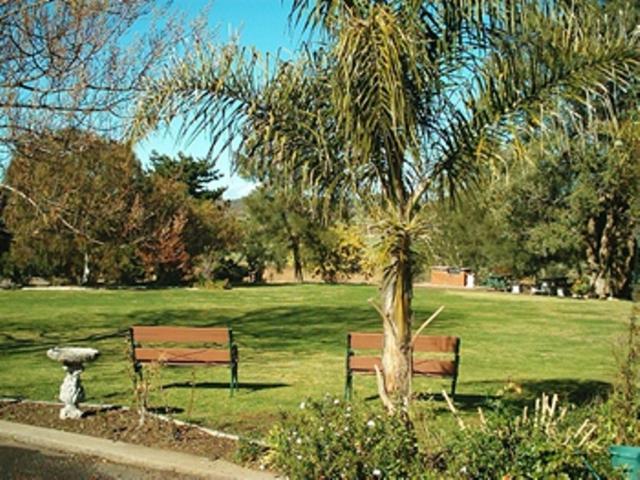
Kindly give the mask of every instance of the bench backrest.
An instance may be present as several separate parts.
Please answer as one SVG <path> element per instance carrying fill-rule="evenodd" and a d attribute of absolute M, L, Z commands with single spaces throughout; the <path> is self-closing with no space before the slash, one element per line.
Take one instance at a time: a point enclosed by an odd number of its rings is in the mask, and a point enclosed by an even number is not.
<path fill-rule="evenodd" d="M 377 333 L 362 333 L 352 332 L 348 334 L 348 341 L 350 349 L 359 350 L 381 350 L 383 347 L 383 334 Z"/>
<path fill-rule="evenodd" d="M 414 352 L 439 353 L 449 353 L 456 354 L 459 350 L 459 345 L 460 341 L 459 337 L 449 336 L 418 336 L 415 341 L 413 347 Z M 379 333 L 366 333 L 352 332 L 348 334 L 349 342 L 349 347 L 354 350 L 382 350 L 384 339 L 383 334 Z"/>
<path fill-rule="evenodd" d="M 413 346 L 414 352 L 443 353 L 449 353 L 458 354 L 460 341 L 459 337 L 449 336 L 418 336 L 415 340 Z"/>
<path fill-rule="evenodd" d="M 210 327 L 186 327 L 164 326 L 132 326 L 131 333 L 134 341 L 138 342 L 161 343 L 211 343 L 223 345 L 228 345 L 230 341 L 230 333 L 228 328 Z"/>

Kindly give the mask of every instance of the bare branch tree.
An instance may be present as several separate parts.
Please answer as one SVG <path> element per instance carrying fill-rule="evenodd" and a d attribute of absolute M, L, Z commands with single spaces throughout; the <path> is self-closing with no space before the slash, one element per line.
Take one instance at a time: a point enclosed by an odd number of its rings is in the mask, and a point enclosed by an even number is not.
<path fill-rule="evenodd" d="M 179 17 L 167 20 L 166 10 L 170 4 L 145 0 L 114 0 L 107 2 L 88 0 L 0 0 L 0 191 L 8 195 L 17 195 L 28 201 L 27 197 L 7 182 L 4 172 L 13 154 L 24 156 L 27 152 L 19 151 L 23 139 L 32 137 L 59 135 L 75 131 L 92 131 L 111 138 L 120 137 L 134 106 L 134 96 L 140 91 L 144 77 L 152 75 L 156 67 L 172 54 L 185 36 Z M 67 220 L 60 218 L 61 223 L 77 234 L 83 234 Z M 45 205 L 33 205 L 40 214 L 49 209 Z M 70 142 L 76 149 L 79 142 Z"/>

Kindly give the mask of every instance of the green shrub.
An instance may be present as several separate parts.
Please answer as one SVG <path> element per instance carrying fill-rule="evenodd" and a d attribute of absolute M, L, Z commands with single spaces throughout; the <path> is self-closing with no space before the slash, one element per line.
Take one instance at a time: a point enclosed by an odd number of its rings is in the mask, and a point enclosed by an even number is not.
<path fill-rule="evenodd" d="M 571 289 L 572 294 L 576 295 L 580 297 L 584 297 L 588 296 L 591 292 L 591 286 L 588 277 L 584 276 L 580 276 L 574 280 L 572 284 Z"/>
<path fill-rule="evenodd" d="M 197 284 L 199 288 L 206 290 L 228 290 L 232 288 L 231 282 L 227 279 L 221 280 L 212 280 L 200 278 Z"/>
<path fill-rule="evenodd" d="M 606 403 L 602 404 L 597 413 L 603 422 L 602 436 L 612 444 L 622 444 L 640 446 L 640 325 L 638 325 L 638 317 L 640 313 L 640 305 L 636 304 L 633 309 L 626 336 L 620 340 L 615 350 L 618 367 L 618 372 L 614 384 L 613 393 Z"/>
<path fill-rule="evenodd" d="M 508 278 L 504 276 L 492 274 L 485 279 L 484 285 L 490 288 L 501 291 L 507 291 L 510 287 L 510 282 Z"/>
<path fill-rule="evenodd" d="M 417 438 L 412 424 L 404 413 L 390 416 L 381 409 L 357 404 L 345 403 L 337 399 L 327 397 L 320 401 L 308 401 L 301 404 L 298 412 L 285 416 L 270 432 L 268 440 L 271 450 L 265 459 L 269 465 L 292 479 L 302 479 L 421 478 L 425 477 L 425 465 L 419 451 Z"/>
<path fill-rule="evenodd" d="M 598 423 L 575 414 L 567 414 L 567 408 L 559 408 L 556 395 L 552 398 L 542 395 L 533 411 L 524 410 L 520 416 L 515 417 L 500 409 L 490 414 L 475 426 L 468 426 L 453 436 L 447 446 L 446 464 L 447 478 L 493 479 L 592 479 L 594 471 L 604 478 L 621 478 L 611 469 L 607 442 L 602 442 L 596 434 Z"/>
<path fill-rule="evenodd" d="M 261 443 L 250 439 L 240 438 L 238 444 L 235 454 L 235 460 L 239 463 L 247 466 L 254 467 L 260 466 L 261 458 L 268 452 L 268 448 Z"/>

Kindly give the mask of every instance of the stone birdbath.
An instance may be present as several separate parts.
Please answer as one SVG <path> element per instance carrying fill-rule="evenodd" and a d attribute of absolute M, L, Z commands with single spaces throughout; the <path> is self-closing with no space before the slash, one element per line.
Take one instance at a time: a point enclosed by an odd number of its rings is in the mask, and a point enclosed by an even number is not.
<path fill-rule="evenodd" d="M 47 350 L 47 356 L 51 359 L 62 363 L 66 374 L 63 382 L 60 387 L 59 394 L 59 399 L 65 404 L 60 413 L 60 419 L 78 419 L 82 417 L 82 412 L 78 407 L 78 403 L 84 400 L 84 390 L 81 381 L 80 376 L 84 368 L 84 363 L 95 360 L 99 355 L 99 350 L 91 348 L 69 347 L 55 347 Z"/>

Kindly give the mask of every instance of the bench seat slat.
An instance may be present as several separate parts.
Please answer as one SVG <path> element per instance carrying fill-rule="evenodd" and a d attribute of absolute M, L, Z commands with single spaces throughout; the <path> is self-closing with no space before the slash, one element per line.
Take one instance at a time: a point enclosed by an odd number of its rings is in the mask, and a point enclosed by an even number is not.
<path fill-rule="evenodd" d="M 427 376 L 444 377 L 454 376 L 455 372 L 455 362 L 451 361 L 433 360 L 414 360 L 413 369 L 413 375 Z M 349 362 L 349 367 L 353 372 L 362 373 L 374 373 L 376 364 L 382 372 L 382 365 L 381 358 L 377 357 L 350 357 Z"/>
<path fill-rule="evenodd" d="M 229 340 L 228 328 L 218 328 L 208 327 L 204 328 L 198 327 L 176 327 L 154 326 L 134 326 L 132 329 L 135 340 L 139 342 L 172 342 L 179 343 L 194 342 L 207 343 L 228 344 Z"/>
<path fill-rule="evenodd" d="M 150 348 L 140 347 L 135 349 L 135 356 L 137 361 L 142 363 L 149 362 L 157 362 L 171 364 L 189 364 L 212 363 L 228 363 L 231 361 L 230 354 L 228 350 L 178 348 Z"/>
<path fill-rule="evenodd" d="M 354 356 L 349 358 L 349 367 L 352 371 L 359 372 L 365 372 L 374 373 L 375 371 L 374 365 L 378 365 L 379 368 L 382 372 L 382 363 L 380 357 Z"/>
<path fill-rule="evenodd" d="M 414 359 L 413 364 L 413 375 L 427 376 L 446 377 L 455 375 L 456 369 L 456 365 L 454 361 L 431 360 L 424 360 Z"/>

